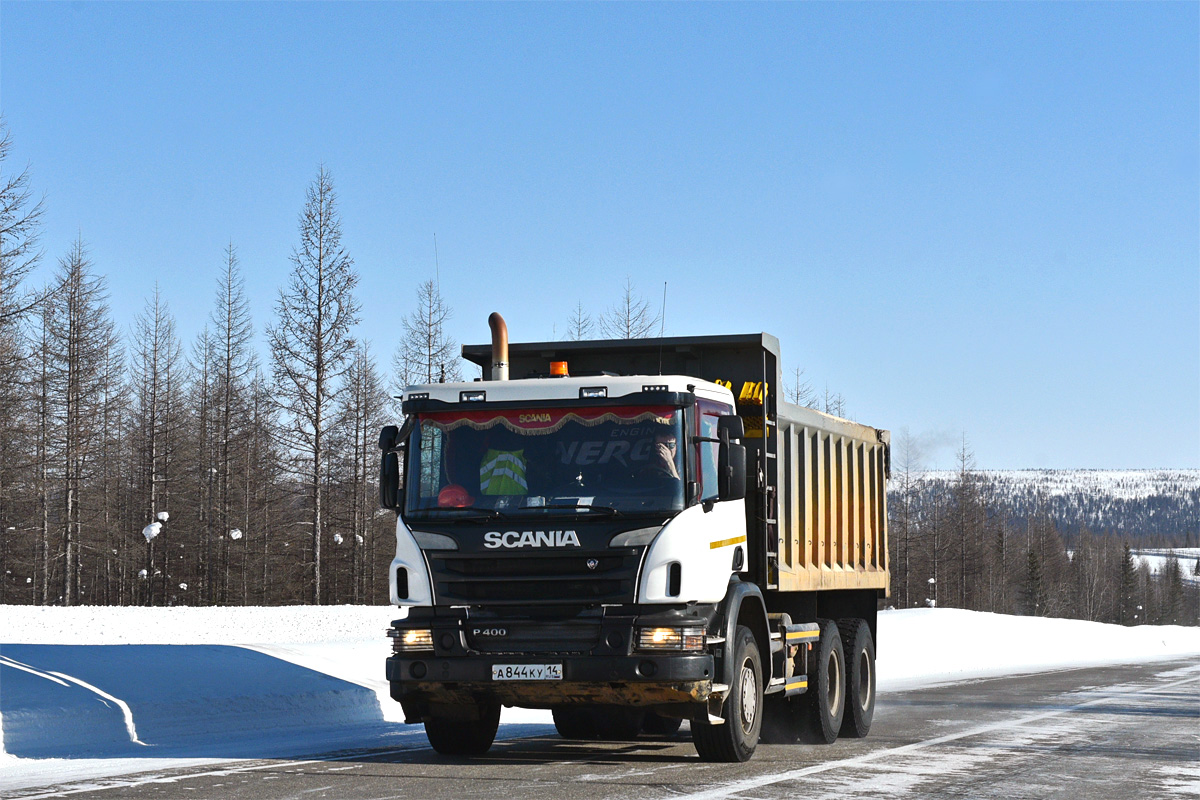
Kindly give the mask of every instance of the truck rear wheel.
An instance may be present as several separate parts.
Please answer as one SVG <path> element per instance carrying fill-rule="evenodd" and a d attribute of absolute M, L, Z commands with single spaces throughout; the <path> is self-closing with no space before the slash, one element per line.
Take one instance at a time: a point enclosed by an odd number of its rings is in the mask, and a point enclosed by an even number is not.
<path fill-rule="evenodd" d="M 869 625 L 862 619 L 839 620 L 839 628 L 846 650 L 846 708 L 840 731 L 841 736 L 856 738 L 866 738 L 872 724 L 875 701 L 875 649 Z"/>
<path fill-rule="evenodd" d="M 837 624 L 829 620 L 820 620 L 820 636 L 815 661 L 811 668 L 808 691 L 805 696 L 808 700 L 808 710 L 802 732 L 802 739 L 807 742 L 832 744 L 836 740 L 842 724 L 845 707 L 845 657 Z"/>
<path fill-rule="evenodd" d="M 477 719 L 464 718 L 477 715 L 471 709 L 464 709 L 463 718 L 437 716 L 426 719 L 424 725 L 428 740 L 435 751 L 444 755 L 482 755 L 490 749 L 498 729 L 500 714 L 499 702 L 478 706 Z"/>
<path fill-rule="evenodd" d="M 702 760 L 710 762 L 744 762 L 752 756 L 758 743 L 762 723 L 763 691 L 761 658 L 756 641 L 747 626 L 738 626 L 732 641 L 727 644 L 734 667 L 733 678 L 723 710 L 724 723 L 716 725 L 697 721 L 692 724 L 693 743 Z"/>

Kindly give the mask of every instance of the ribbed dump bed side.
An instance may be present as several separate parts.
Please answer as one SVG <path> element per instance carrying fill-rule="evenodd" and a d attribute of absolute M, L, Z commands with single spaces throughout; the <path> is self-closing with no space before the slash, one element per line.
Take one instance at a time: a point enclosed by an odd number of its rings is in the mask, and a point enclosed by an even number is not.
<path fill-rule="evenodd" d="M 780 404 L 776 428 L 776 480 L 779 502 L 778 590 L 801 591 L 837 589 L 889 589 L 886 492 L 890 434 L 785 402 Z"/>

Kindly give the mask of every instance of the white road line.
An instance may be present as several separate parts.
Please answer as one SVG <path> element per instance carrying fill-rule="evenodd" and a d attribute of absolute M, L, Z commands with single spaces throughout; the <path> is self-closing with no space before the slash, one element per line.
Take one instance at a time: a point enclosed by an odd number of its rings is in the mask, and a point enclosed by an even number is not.
<path fill-rule="evenodd" d="M 1186 678 L 1162 685 L 1134 690 L 1118 691 L 1114 694 L 1077 704 L 1067 708 L 1044 712 L 1013 720 L 988 724 L 967 730 L 884 750 L 880 750 L 857 757 L 828 762 L 800 769 L 747 779 L 691 794 L 669 794 L 669 800 L 720 800 L 740 793 L 837 769 L 869 764 L 882 759 L 996 731 L 1019 727 L 1042 720 L 1071 713 L 1084 708 L 1104 704 L 1136 695 L 1165 690 L 1187 683 L 1200 681 L 1200 676 Z"/>

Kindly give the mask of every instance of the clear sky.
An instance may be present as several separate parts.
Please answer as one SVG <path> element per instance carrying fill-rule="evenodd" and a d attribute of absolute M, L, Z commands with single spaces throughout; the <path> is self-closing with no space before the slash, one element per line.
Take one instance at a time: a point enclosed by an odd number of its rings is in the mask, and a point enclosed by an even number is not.
<path fill-rule="evenodd" d="M 656 305 L 667 281 L 667 335 L 768 331 L 780 337 L 786 368 L 802 367 L 817 389 L 843 393 L 850 417 L 878 427 L 907 430 L 930 445 L 929 466 L 949 467 L 964 433 L 981 467 L 1200 467 L 1200 7 L 1197 3 L 645 4 L 0 3 L 0 106 L 15 142 L 9 168 L 30 165 L 34 190 L 46 198 L 43 279 L 80 233 L 109 285 L 114 318 L 125 331 L 158 281 L 189 344 L 209 313 L 223 250 L 231 240 L 240 252 L 260 336 L 287 273 L 306 187 L 324 163 L 340 192 L 345 244 L 361 271 L 362 335 L 386 368 L 419 282 L 433 275 L 436 233 L 443 295 L 455 310 L 451 333 L 460 342 L 486 342 L 489 311 L 505 313 L 514 340 L 542 340 L 562 332 L 577 300 L 596 313 L 615 303 L 626 275 Z"/>

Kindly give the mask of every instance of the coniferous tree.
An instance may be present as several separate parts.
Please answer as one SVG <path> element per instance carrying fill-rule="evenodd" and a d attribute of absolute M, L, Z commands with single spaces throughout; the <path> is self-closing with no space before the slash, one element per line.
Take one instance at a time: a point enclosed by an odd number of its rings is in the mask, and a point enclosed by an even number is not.
<path fill-rule="evenodd" d="M 12 587 L 19 595 L 33 599 L 37 553 L 27 549 L 22 554 L 20 544 L 35 539 L 25 521 L 32 513 L 35 499 L 28 489 L 33 481 L 31 451 L 33 447 L 29 399 L 26 388 L 31 377 L 20 323 L 37 304 L 23 288 L 23 282 L 39 262 L 41 254 L 38 245 L 43 208 L 43 203 L 33 201 L 28 167 L 16 174 L 5 167 L 13 143 L 4 120 L 0 117 L 0 603 L 10 601 L 10 579 L 17 579 Z M 29 583 L 18 582 L 23 574 Z"/>
<path fill-rule="evenodd" d="M 409 384 L 444 382 L 461 380 L 461 370 L 455 342 L 446 332 L 445 327 L 453 313 L 443 299 L 438 286 L 433 280 L 427 280 L 417 288 L 417 304 L 413 311 L 402 319 L 404 335 L 393 357 L 393 366 L 396 377 L 395 386 L 402 391 Z"/>
<path fill-rule="evenodd" d="M 107 298 L 103 279 L 92 274 L 92 265 L 81 240 L 76 240 L 68 254 L 60 261 L 58 277 L 61 287 L 50 300 L 47 324 L 49 341 L 48 392 L 51 422 L 50 445 L 53 460 L 51 468 L 59 499 L 58 527 L 60 546 L 57 556 L 62 564 L 58 582 L 58 597 L 63 604 L 72 605 L 79 601 L 80 548 L 84 524 L 85 504 L 92 499 L 84 495 L 93 467 L 92 461 L 103 435 L 101 424 L 107 376 L 102 357 L 113 336 L 113 327 L 108 315 Z"/>
<path fill-rule="evenodd" d="M 659 315 L 651 310 L 649 302 L 637 294 L 631 279 L 628 275 L 622 289 L 621 299 L 600 318 L 599 325 L 601 333 L 606 337 L 612 339 L 630 339 L 645 338 L 655 335 L 660 321 Z"/>
<path fill-rule="evenodd" d="M 142 525 L 167 522 L 158 518 L 163 513 L 170 515 L 172 490 L 178 490 L 171 479 L 177 453 L 179 428 L 182 412 L 181 379 L 181 354 L 173 318 L 157 286 L 153 295 L 135 321 L 132 367 L 135 421 L 135 444 L 139 490 L 142 506 Z M 147 580 L 144 604 L 153 605 L 156 598 L 165 603 L 174 559 L 179 553 L 165 551 L 167 538 L 148 537 L 145 543 Z M 155 562 L 155 549 L 163 551 L 159 563 Z M 183 543 L 176 539 L 174 551 Z M 170 525 L 152 530 L 170 530 Z"/>
<path fill-rule="evenodd" d="M 253 328 L 236 251 L 231 243 L 226 251 L 222 270 L 217 282 L 215 305 L 211 314 L 213 355 L 212 378 L 214 487 L 212 528 L 220 545 L 216 554 L 220 567 L 219 594 L 223 602 L 229 602 L 231 589 L 231 549 L 236 549 L 241 563 L 240 575 L 244 583 L 246 544 L 236 545 L 243 537 L 232 538 L 234 531 L 242 531 L 235 522 L 239 516 L 236 511 L 238 484 L 246 479 L 245 471 L 237 468 L 243 463 L 242 452 L 246 446 L 247 432 L 246 417 L 249 382 L 257 366 L 252 346 Z M 245 586 L 239 592 L 245 603 Z"/>
<path fill-rule="evenodd" d="M 1118 622 L 1124 625 L 1131 625 L 1135 623 L 1135 612 L 1137 596 L 1137 564 L 1128 541 L 1123 543 L 1123 551 L 1120 565 L 1119 588 L 1120 597 L 1118 605 Z"/>
<path fill-rule="evenodd" d="M 1023 595 L 1026 615 L 1033 616 L 1046 616 L 1046 600 L 1042 560 L 1035 547 L 1030 547 L 1027 552 L 1025 578 Z"/>
<path fill-rule="evenodd" d="M 336 412 L 334 397 L 355 345 L 351 332 L 358 319 L 359 304 L 352 294 L 358 280 L 353 261 L 341 244 L 342 230 L 331 175 L 322 167 L 308 189 L 305 207 L 300 218 L 300 243 L 292 254 L 293 271 L 276 304 L 277 319 L 268 330 L 276 388 L 286 417 L 285 438 L 287 449 L 296 455 L 301 470 L 298 475 L 306 496 L 310 537 L 309 585 L 312 603 L 323 602 L 322 549 L 326 521 L 323 507 L 329 456 L 328 441 Z"/>
<path fill-rule="evenodd" d="M 565 339 L 574 341 L 585 340 L 592 338 L 596 325 L 592 318 L 584 308 L 581 301 L 577 301 L 569 319 Z"/>

